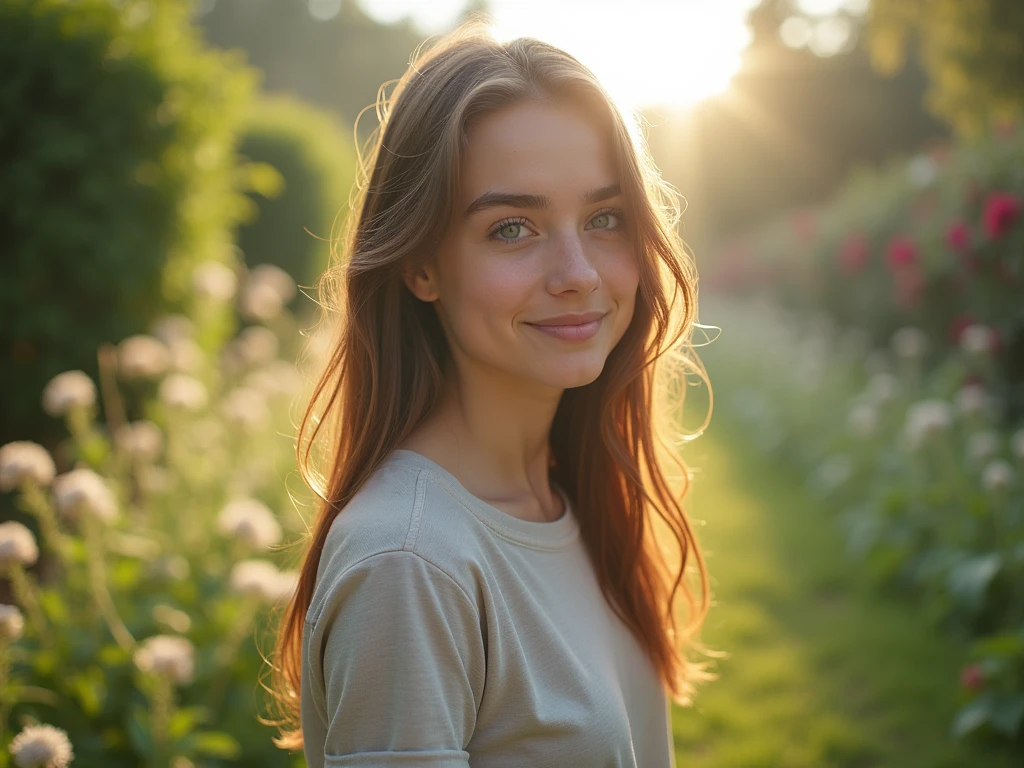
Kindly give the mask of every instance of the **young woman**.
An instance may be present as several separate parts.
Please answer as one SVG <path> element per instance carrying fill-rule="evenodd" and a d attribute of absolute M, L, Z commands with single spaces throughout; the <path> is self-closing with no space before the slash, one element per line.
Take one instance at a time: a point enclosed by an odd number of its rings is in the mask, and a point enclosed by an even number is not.
<path fill-rule="evenodd" d="M 696 274 L 674 229 L 679 209 L 637 136 L 588 70 L 567 53 L 528 37 L 500 45 L 472 21 L 418 55 L 385 106 L 340 262 L 321 282 L 323 305 L 335 314 L 336 341 L 299 430 L 299 465 L 323 500 L 275 652 L 274 685 L 285 715 L 279 747 L 304 750 L 309 766 L 666 767 L 674 764 L 667 692 L 684 706 L 698 683 L 716 677 L 684 659 L 679 644 L 701 625 L 709 604 L 706 572 L 692 529 L 660 465 L 668 459 L 686 471 L 674 454 L 677 435 L 662 439 L 682 394 L 666 387 L 680 372 L 655 365 L 670 360 L 704 371 L 678 350 L 689 339 L 696 315 Z M 686 637 L 677 637 L 673 600 L 681 583 L 692 613 Z M 701 610 L 682 578 L 691 554 L 701 578 Z M 316 484 L 308 467 L 317 440 L 324 462 Z M 682 558 L 673 570 L 663 541 L 676 543 Z"/>

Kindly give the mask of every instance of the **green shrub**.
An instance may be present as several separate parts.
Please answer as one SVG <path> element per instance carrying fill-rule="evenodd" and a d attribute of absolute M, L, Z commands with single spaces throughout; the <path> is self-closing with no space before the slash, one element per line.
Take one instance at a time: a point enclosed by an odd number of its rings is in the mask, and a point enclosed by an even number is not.
<path fill-rule="evenodd" d="M 347 205 L 348 195 L 355 178 L 354 140 L 330 114 L 284 95 L 262 98 L 251 106 L 240 151 L 246 157 L 272 166 L 279 172 L 283 188 L 252 198 L 258 210 L 257 219 L 240 227 L 238 242 L 250 266 L 265 263 L 275 264 L 285 270 L 302 285 L 310 286 L 327 265 L 330 253 L 329 239 L 336 216 Z"/>
<path fill-rule="evenodd" d="M 240 189 L 247 180 L 234 152 L 244 105 L 254 85 L 254 75 L 237 57 L 205 48 L 189 22 L 191 4 L 176 0 L 122 0 L 5 0 L 0 6 L 0 192 L 0 224 L 4 245 L 4 273 L 0 285 L 0 385 L 5 397 L 0 437 L 44 437 L 54 426 L 39 416 L 39 390 L 58 371 L 80 368 L 95 376 L 97 345 L 143 330 L 157 313 L 185 304 L 193 265 L 204 259 L 229 259 L 234 226 L 251 205 Z"/>

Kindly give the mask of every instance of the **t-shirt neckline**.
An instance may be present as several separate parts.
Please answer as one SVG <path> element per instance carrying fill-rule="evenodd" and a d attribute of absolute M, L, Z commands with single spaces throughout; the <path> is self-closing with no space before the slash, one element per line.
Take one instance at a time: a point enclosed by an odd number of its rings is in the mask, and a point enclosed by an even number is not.
<path fill-rule="evenodd" d="M 407 449 L 393 449 L 391 461 L 414 466 L 431 474 L 445 489 L 498 534 L 522 544 L 550 549 L 565 546 L 576 538 L 579 528 L 572 504 L 565 490 L 553 479 L 550 484 L 563 499 L 564 509 L 562 516 L 555 521 L 537 522 L 520 519 L 497 508 L 469 492 L 456 477 L 443 467 L 420 453 Z"/>

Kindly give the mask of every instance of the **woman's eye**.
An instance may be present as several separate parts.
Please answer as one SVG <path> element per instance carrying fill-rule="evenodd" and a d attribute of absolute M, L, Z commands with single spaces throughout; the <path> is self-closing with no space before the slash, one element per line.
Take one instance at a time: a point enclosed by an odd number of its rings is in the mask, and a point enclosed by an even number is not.
<path fill-rule="evenodd" d="M 505 239 L 518 239 L 518 236 L 523 227 L 523 225 L 519 223 L 511 223 L 504 225 L 498 230 L 498 234 Z"/>
<path fill-rule="evenodd" d="M 604 211 L 593 217 L 591 221 L 596 229 L 616 229 L 621 228 L 623 220 L 622 215 L 615 211 Z M 614 224 L 609 223 L 614 221 Z"/>

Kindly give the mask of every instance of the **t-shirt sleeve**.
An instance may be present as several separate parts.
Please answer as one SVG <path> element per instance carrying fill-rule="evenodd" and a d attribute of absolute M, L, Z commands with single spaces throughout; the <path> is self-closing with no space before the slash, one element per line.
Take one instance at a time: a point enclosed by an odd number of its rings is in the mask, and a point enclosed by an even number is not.
<path fill-rule="evenodd" d="M 313 633 L 321 655 L 310 656 L 314 668 L 311 680 L 322 687 L 326 723 L 325 766 L 428 766 L 432 768 L 464 768 L 469 765 L 468 744 L 474 730 L 485 678 L 485 649 L 479 615 L 475 604 L 447 572 L 415 553 L 402 550 L 375 554 L 345 571 L 332 585 L 329 598 L 316 621 Z"/>

